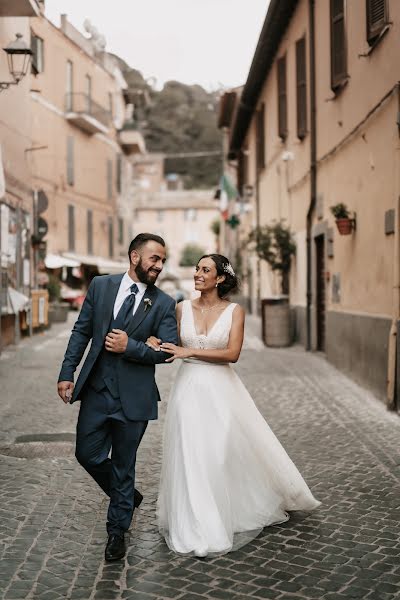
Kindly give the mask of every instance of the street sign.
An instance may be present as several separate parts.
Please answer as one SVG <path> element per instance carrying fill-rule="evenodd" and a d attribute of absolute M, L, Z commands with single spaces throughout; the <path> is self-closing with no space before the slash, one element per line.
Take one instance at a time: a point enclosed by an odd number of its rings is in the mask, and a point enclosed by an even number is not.
<path fill-rule="evenodd" d="M 37 214 L 39 215 L 43 213 L 48 207 L 48 198 L 44 191 L 39 189 L 37 197 Z"/>

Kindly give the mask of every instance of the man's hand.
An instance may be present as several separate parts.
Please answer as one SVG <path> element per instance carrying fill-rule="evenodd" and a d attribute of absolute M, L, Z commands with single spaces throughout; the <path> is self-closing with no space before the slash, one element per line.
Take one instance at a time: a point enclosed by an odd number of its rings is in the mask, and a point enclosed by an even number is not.
<path fill-rule="evenodd" d="M 108 333 L 105 340 L 105 350 L 116 353 L 122 353 L 126 350 L 128 342 L 128 338 L 127 333 L 119 329 L 113 329 L 112 332 Z"/>
<path fill-rule="evenodd" d="M 69 381 L 61 381 L 57 384 L 58 390 L 58 394 L 63 401 L 66 404 L 70 402 L 73 393 L 74 387 L 74 383 Z"/>

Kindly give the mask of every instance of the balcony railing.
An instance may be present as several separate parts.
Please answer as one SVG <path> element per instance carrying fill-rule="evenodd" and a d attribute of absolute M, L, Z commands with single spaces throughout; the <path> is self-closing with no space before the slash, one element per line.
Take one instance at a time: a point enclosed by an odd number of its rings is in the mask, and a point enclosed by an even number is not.
<path fill-rule="evenodd" d="M 67 93 L 65 99 L 65 114 L 67 119 L 72 123 L 81 129 L 90 134 L 107 132 L 111 122 L 112 117 L 110 112 L 92 99 L 88 94 L 82 93 Z"/>

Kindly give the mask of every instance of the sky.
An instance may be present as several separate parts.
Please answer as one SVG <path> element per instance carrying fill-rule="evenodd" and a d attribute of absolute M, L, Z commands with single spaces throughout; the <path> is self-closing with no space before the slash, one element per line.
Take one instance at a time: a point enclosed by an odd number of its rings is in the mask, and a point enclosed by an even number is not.
<path fill-rule="evenodd" d="M 160 89 L 167 80 L 177 80 L 187 84 L 197 83 L 209 90 L 239 86 L 245 83 L 255 49 L 268 7 L 269 0 L 111 0 L 46 0 L 46 15 L 55 25 L 60 25 L 60 14 L 65 13 L 74 26 L 83 32 L 83 22 L 87 17 L 107 41 L 106 49 L 121 56 L 130 66 L 141 71 L 146 78 L 156 77 L 156 87 Z"/>

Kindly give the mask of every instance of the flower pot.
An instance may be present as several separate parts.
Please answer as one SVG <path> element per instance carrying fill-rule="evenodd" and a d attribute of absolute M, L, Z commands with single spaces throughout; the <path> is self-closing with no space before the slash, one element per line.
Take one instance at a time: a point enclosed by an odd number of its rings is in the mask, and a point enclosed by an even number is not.
<path fill-rule="evenodd" d="M 51 303 L 49 306 L 49 323 L 55 323 L 66 322 L 68 317 L 69 305 L 65 303 Z"/>
<path fill-rule="evenodd" d="M 281 296 L 264 299 L 262 301 L 262 317 L 263 339 L 264 343 L 270 347 L 288 347 L 291 343 L 290 309 L 288 296 Z"/>
<path fill-rule="evenodd" d="M 341 235 L 348 235 L 352 233 L 353 227 L 353 219 L 347 218 L 338 218 L 340 219 L 336 219 L 336 223 L 338 230 Z"/>

